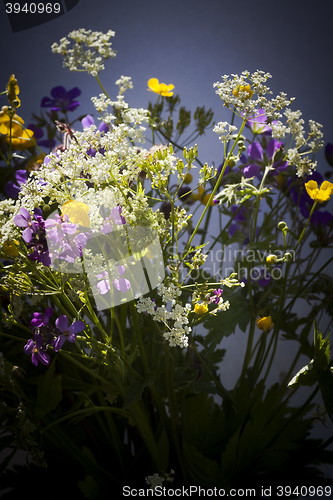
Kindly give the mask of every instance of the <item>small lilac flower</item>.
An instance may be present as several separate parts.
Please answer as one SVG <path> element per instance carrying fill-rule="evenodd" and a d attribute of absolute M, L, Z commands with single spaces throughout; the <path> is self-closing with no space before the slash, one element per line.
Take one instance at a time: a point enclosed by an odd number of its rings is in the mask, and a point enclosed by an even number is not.
<path fill-rule="evenodd" d="M 61 216 L 55 213 L 54 218 L 50 218 L 45 221 L 45 226 L 47 237 L 54 244 L 58 244 L 67 239 L 67 235 L 71 235 L 76 233 L 77 229 L 77 224 L 66 222 L 66 220 L 63 220 Z"/>
<path fill-rule="evenodd" d="M 110 291 L 111 287 L 110 285 L 110 281 L 108 277 L 108 273 L 105 271 L 101 273 L 100 273 L 96 276 L 100 281 L 96 284 L 99 293 L 102 295 L 104 295 Z"/>
<path fill-rule="evenodd" d="M 56 352 L 60 350 L 63 346 L 66 340 L 72 343 L 76 342 L 76 335 L 85 329 L 85 324 L 81 321 L 77 321 L 73 322 L 69 327 L 69 323 L 68 318 L 65 314 L 56 319 L 55 324 L 58 329 L 61 333 L 52 343 L 53 347 Z"/>
<path fill-rule="evenodd" d="M 86 129 L 95 124 L 94 118 L 90 115 L 88 113 L 81 121 L 81 123 L 84 129 Z M 98 127 L 97 130 L 102 133 L 106 133 L 109 129 L 109 127 L 105 122 L 101 122 Z M 90 148 L 87 150 L 87 154 L 92 157 L 96 157 L 97 150 L 94 148 Z M 98 150 L 100 154 L 104 155 L 105 151 L 105 148 L 101 148 Z"/>
<path fill-rule="evenodd" d="M 31 361 L 34 366 L 38 366 L 39 363 L 42 363 L 44 365 L 48 365 L 50 362 L 50 358 L 49 354 L 45 350 L 45 346 L 43 338 L 40 333 L 35 334 L 33 339 L 28 340 L 24 347 L 24 352 L 27 354 L 31 354 Z"/>
<path fill-rule="evenodd" d="M 113 285 L 116 289 L 117 290 L 124 293 L 128 291 L 131 287 L 130 281 L 124 278 L 121 278 L 121 277 L 114 280 L 113 281 Z"/>
<path fill-rule="evenodd" d="M 121 215 L 122 210 L 122 206 L 117 206 L 110 211 L 104 207 L 101 207 L 100 212 L 105 221 L 101 229 L 101 233 L 102 232 L 105 234 L 112 232 L 113 228 L 113 224 L 118 225 L 122 225 L 126 223 L 126 222 L 125 218 Z"/>
<path fill-rule="evenodd" d="M 64 112 L 69 111 L 73 111 L 81 104 L 74 99 L 81 94 L 81 90 L 76 87 L 73 88 L 68 91 L 62 86 L 57 86 L 51 89 L 51 97 L 44 97 L 41 102 L 41 107 L 45 108 L 49 108 L 53 111 L 60 111 Z"/>
<path fill-rule="evenodd" d="M 240 159 L 243 164 L 243 174 L 245 178 L 258 176 L 263 167 L 270 165 L 274 168 L 275 172 L 271 172 L 276 174 L 281 171 L 286 169 L 288 165 L 288 162 L 284 161 L 281 152 L 283 145 L 283 143 L 275 139 L 264 137 L 259 141 L 253 141 L 248 147 L 246 152 L 241 155 Z"/>
<path fill-rule="evenodd" d="M 29 243 L 32 239 L 33 234 L 32 223 L 32 218 L 30 213 L 26 208 L 22 207 L 21 207 L 18 213 L 14 218 L 14 222 L 18 227 L 22 228 L 26 228 L 22 233 L 22 237 L 26 243 Z"/>
<path fill-rule="evenodd" d="M 45 227 L 45 222 L 42 216 L 38 214 L 35 208 L 34 219 L 29 211 L 22 206 L 18 213 L 14 218 L 14 222 L 18 227 L 25 228 L 22 234 L 22 238 L 27 244 L 28 248 L 32 249 L 32 252 L 27 256 L 31 260 L 41 262 L 48 267 L 51 263 L 46 240 Z"/>
<path fill-rule="evenodd" d="M 247 119 L 246 126 L 255 134 L 270 134 L 272 130 L 272 129 L 269 125 L 268 118 L 264 109 L 260 109 L 256 110 L 255 115 Z"/>
<path fill-rule="evenodd" d="M 32 314 L 31 325 L 35 328 L 40 328 L 40 327 L 48 325 L 49 321 L 54 312 L 53 308 L 50 307 L 46 308 L 45 313 L 35 312 Z"/>
<path fill-rule="evenodd" d="M 43 139 L 44 135 L 44 132 L 42 128 L 34 124 L 30 124 L 29 123 L 28 128 L 34 132 L 34 136 L 37 141 L 37 146 L 48 148 L 46 149 L 51 150 L 55 147 L 56 143 L 57 142 L 53 139 Z"/>
<path fill-rule="evenodd" d="M 8 181 L 5 186 L 5 194 L 11 198 L 15 199 L 17 198 L 20 191 L 22 185 L 26 183 L 29 173 L 27 170 L 23 169 L 21 170 L 17 170 L 15 173 L 15 181 Z"/>
<path fill-rule="evenodd" d="M 81 123 L 84 129 L 88 128 L 92 125 L 95 125 L 95 122 L 93 117 L 92 116 L 88 114 L 81 120 Z M 109 126 L 104 122 L 101 122 L 98 127 L 98 130 L 103 133 L 107 132 L 109 130 Z"/>
<path fill-rule="evenodd" d="M 213 291 L 214 296 L 211 296 L 209 300 L 211 304 L 212 303 L 219 304 L 223 291 L 222 289 L 218 289 Z"/>
<path fill-rule="evenodd" d="M 107 271 L 104 271 L 96 276 L 100 281 L 96 285 L 98 290 L 101 295 L 104 295 L 109 292 L 111 288 L 109 276 Z M 120 277 L 113 280 L 112 283 L 114 287 L 117 291 L 123 292 L 127 292 L 131 287 L 130 281 L 127 278 Z M 120 265 L 117 268 L 119 274 L 121 275 L 125 273 L 125 267 Z"/>

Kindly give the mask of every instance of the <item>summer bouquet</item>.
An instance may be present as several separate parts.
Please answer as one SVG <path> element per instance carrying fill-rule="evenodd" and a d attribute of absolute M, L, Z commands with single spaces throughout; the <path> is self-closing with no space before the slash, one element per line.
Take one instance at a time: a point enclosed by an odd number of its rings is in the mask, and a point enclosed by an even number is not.
<path fill-rule="evenodd" d="M 12 74 L 2 94 L 3 106 L 0 115 L 2 186 L 1 217 L 1 398 L 2 487 L 8 499 L 30 488 L 36 498 L 56 498 L 64 491 L 79 498 L 102 498 L 123 488 L 172 488 L 191 485 L 228 491 L 232 489 L 270 487 L 283 484 L 328 496 L 330 486 L 323 467 L 332 461 L 331 434 L 333 376 L 328 330 L 332 315 L 333 282 L 330 274 L 333 217 L 326 206 L 333 192 L 333 184 L 318 172 L 315 154 L 324 144 L 321 125 L 311 119 L 306 125 L 300 111 L 291 109 L 293 100 L 282 92 L 274 97 L 267 83 L 271 75 L 260 70 L 223 76 L 214 86 L 227 121 L 215 123 L 212 110 L 199 106 L 193 111 L 183 106 L 174 86 L 148 77 L 148 88 L 153 98 L 146 109 L 131 108 L 124 95 L 133 86 L 131 78 L 123 75 L 115 82 L 118 89 L 116 97 L 103 85 L 101 75 L 106 60 L 116 55 L 110 43 L 115 32 L 101 33 L 79 28 L 51 47 L 70 71 L 86 71 L 95 78 L 101 93 L 91 99 L 95 110 L 76 117 L 80 88 L 54 87 L 27 127 L 21 115 L 19 82 Z M 221 159 L 202 162 L 196 141 L 205 134 L 221 142 Z M 231 387 L 223 367 L 228 357 L 231 336 L 247 339 L 235 357 L 238 374 Z M 327 163 L 332 166 L 332 145 L 326 144 Z"/>

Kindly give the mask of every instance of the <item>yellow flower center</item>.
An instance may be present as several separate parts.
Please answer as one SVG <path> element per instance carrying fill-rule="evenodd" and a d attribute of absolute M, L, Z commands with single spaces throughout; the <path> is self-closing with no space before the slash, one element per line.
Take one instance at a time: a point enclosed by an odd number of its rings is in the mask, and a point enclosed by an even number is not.
<path fill-rule="evenodd" d="M 248 84 L 246 85 L 240 85 L 233 89 L 232 93 L 235 97 L 239 97 L 242 99 L 247 99 L 251 98 L 253 94 L 253 90 L 252 90 L 250 85 Z"/>

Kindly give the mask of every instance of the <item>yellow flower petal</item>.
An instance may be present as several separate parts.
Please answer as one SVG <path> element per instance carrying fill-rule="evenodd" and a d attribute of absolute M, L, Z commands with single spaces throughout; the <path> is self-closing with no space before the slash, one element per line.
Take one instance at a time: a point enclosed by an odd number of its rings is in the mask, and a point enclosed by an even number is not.
<path fill-rule="evenodd" d="M 169 97 L 171 97 L 173 94 L 172 90 L 174 89 L 174 85 L 172 84 L 168 84 L 160 83 L 158 79 L 156 78 L 152 78 L 147 81 L 148 89 L 148 90 L 152 91 L 162 96 Z"/>
<path fill-rule="evenodd" d="M 82 202 L 74 200 L 69 201 L 64 203 L 61 208 L 62 215 L 67 215 L 70 222 L 84 226 L 89 227 L 90 225 L 90 219 L 88 214 L 89 210 L 89 206 Z"/>
<path fill-rule="evenodd" d="M 158 93 L 159 85 L 159 80 L 156 78 L 150 78 L 147 83 L 149 88 L 148 90 Z"/>
<path fill-rule="evenodd" d="M 321 203 L 328 201 L 333 193 L 333 185 L 332 183 L 328 181 L 324 181 L 320 187 L 319 189 L 318 184 L 315 180 L 311 180 L 306 183 L 305 184 L 305 188 L 309 196 L 315 201 Z"/>

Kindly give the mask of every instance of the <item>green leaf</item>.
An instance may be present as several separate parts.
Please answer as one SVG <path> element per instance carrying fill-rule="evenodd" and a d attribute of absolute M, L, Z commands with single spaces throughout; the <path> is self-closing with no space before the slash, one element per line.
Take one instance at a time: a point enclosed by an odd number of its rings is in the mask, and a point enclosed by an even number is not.
<path fill-rule="evenodd" d="M 38 385 L 38 390 L 37 399 L 36 410 L 35 410 L 37 418 L 41 418 L 56 408 L 62 399 L 62 382 L 61 375 L 55 373 L 55 361 L 49 367 L 45 373 L 40 377 Z"/>
<path fill-rule="evenodd" d="M 330 361 L 330 345 L 329 338 L 324 338 L 321 332 L 317 328 L 315 324 L 314 333 L 314 359 L 316 367 L 321 370 L 325 370 L 329 367 Z"/>
<path fill-rule="evenodd" d="M 318 372 L 314 364 L 314 360 L 311 360 L 310 363 L 301 368 L 295 376 L 291 380 L 288 384 L 288 387 L 293 388 L 297 386 L 310 386 L 317 382 L 318 378 Z"/>

